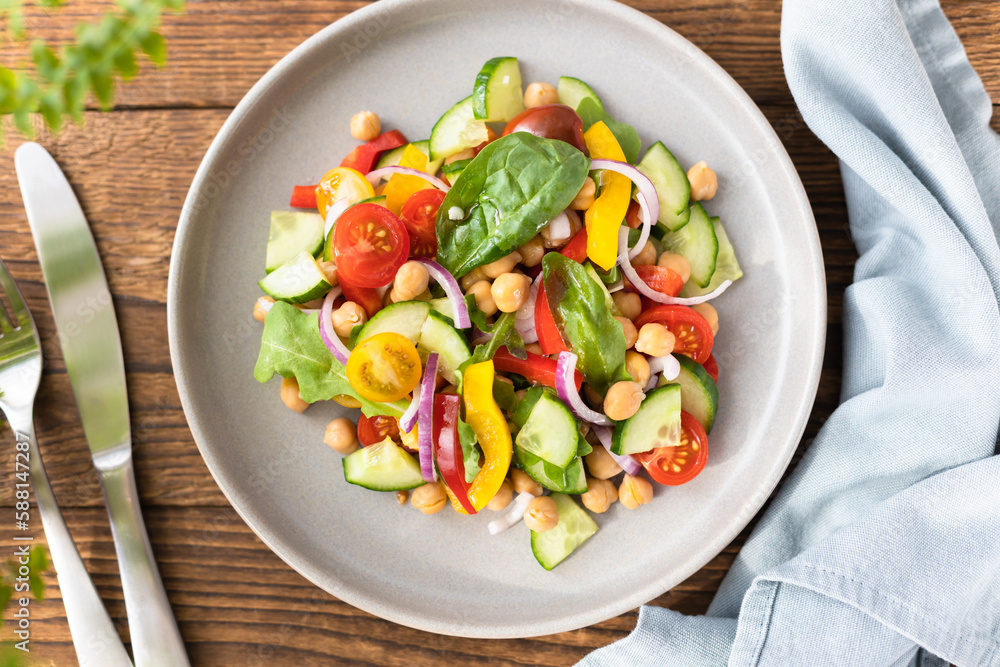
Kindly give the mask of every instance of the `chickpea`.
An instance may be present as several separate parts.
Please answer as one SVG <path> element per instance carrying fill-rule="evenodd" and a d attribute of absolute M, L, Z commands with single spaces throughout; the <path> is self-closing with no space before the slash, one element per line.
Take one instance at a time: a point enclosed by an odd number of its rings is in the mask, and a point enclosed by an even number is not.
<path fill-rule="evenodd" d="M 536 235 L 519 248 L 518 252 L 521 256 L 521 261 L 525 266 L 530 268 L 538 265 L 542 261 L 545 251 L 543 239 L 540 235 Z"/>
<path fill-rule="evenodd" d="M 332 261 L 321 261 L 319 265 L 326 278 L 327 282 L 334 286 L 338 285 L 339 283 L 336 263 Z"/>
<path fill-rule="evenodd" d="M 429 275 L 427 268 L 421 263 L 416 261 L 408 261 L 399 268 L 395 277 L 391 297 L 393 302 L 405 301 L 413 299 L 428 289 Z"/>
<path fill-rule="evenodd" d="M 658 266 L 670 269 L 679 275 L 685 283 L 690 279 L 691 268 L 687 259 L 681 255 L 669 252 L 665 252 L 661 254 L 657 263 Z"/>
<path fill-rule="evenodd" d="M 523 399 L 527 392 L 527 389 L 521 389 L 523 390 L 519 390 L 515 391 L 515 396 L 518 402 L 519 402 Z"/>
<path fill-rule="evenodd" d="M 527 109 L 545 105 L 558 103 L 558 93 L 556 88 L 549 83 L 541 82 L 533 82 L 526 87 L 524 95 L 524 105 Z"/>
<path fill-rule="evenodd" d="M 571 211 L 566 211 L 566 217 L 570 224 L 567 232 L 564 225 L 553 225 L 551 221 L 542 228 L 540 232 L 545 248 L 552 248 L 560 247 L 566 243 L 577 233 L 582 229 L 582 225 L 577 214 Z"/>
<path fill-rule="evenodd" d="M 497 279 L 500 275 L 511 272 L 514 268 L 521 260 L 521 255 L 516 251 L 482 267 L 483 271 L 487 278 L 492 279 Z"/>
<path fill-rule="evenodd" d="M 352 453 L 358 449 L 359 445 L 357 434 L 357 427 L 352 421 L 346 418 L 338 418 L 330 422 L 326 428 L 324 442 L 335 451 L 343 455 L 347 455 Z"/>
<path fill-rule="evenodd" d="M 705 161 L 700 161 L 688 170 L 687 174 L 691 187 L 691 199 L 695 201 L 703 201 L 712 199 L 717 192 L 718 182 L 716 173 L 712 169 L 708 167 Z"/>
<path fill-rule="evenodd" d="M 376 138 L 381 132 L 381 124 L 379 116 L 373 112 L 369 111 L 363 111 L 354 115 L 350 122 L 350 129 L 352 137 L 361 141 L 370 141 Z"/>
<path fill-rule="evenodd" d="M 636 477 L 626 474 L 618 490 L 618 497 L 622 504 L 629 509 L 635 509 L 639 506 L 651 502 L 653 495 L 653 490 L 650 482 L 640 477 Z"/>
<path fill-rule="evenodd" d="M 487 278 L 481 267 L 478 267 L 461 277 L 460 281 L 462 289 L 467 291 L 476 283 Z"/>
<path fill-rule="evenodd" d="M 664 325 L 656 323 L 647 323 L 640 329 L 635 346 L 636 351 L 641 352 L 653 357 L 661 357 L 666 355 L 672 353 L 675 345 L 675 336 Z"/>
<path fill-rule="evenodd" d="M 710 326 L 714 336 L 717 335 L 719 330 L 719 319 L 717 310 L 711 304 L 705 303 L 694 305 L 692 308 L 706 320 Z"/>
<path fill-rule="evenodd" d="M 655 247 L 652 242 L 647 240 L 642 249 L 632 262 L 633 266 L 654 265 L 657 261 L 657 252 Z"/>
<path fill-rule="evenodd" d="M 398 502 L 401 506 L 406 504 L 409 498 L 410 494 L 409 490 L 401 490 L 397 492 L 396 497 Z"/>
<path fill-rule="evenodd" d="M 581 495 L 581 500 L 586 508 L 595 513 L 602 513 L 608 510 L 612 504 L 618 500 L 618 491 L 615 486 L 611 481 L 607 480 L 587 478 L 587 491 Z"/>
<path fill-rule="evenodd" d="M 611 386 L 604 400 L 604 409 L 607 416 L 616 421 L 627 419 L 635 414 L 645 397 L 643 386 L 631 381 L 620 381 Z"/>
<path fill-rule="evenodd" d="M 637 331 L 631 319 L 624 317 L 615 316 L 615 320 L 622 326 L 626 344 L 626 349 L 630 349 L 635 345 L 637 337 Z"/>
<path fill-rule="evenodd" d="M 427 515 L 435 514 L 443 509 L 448 502 L 443 482 L 437 482 L 430 482 L 418 487 L 411 492 L 410 499 L 411 504 L 418 510 Z"/>
<path fill-rule="evenodd" d="M 645 356 L 632 350 L 626 352 L 625 360 L 626 362 L 626 369 L 632 377 L 635 382 L 641 386 L 645 387 L 649 380 L 650 376 L 650 368 L 647 360 Z"/>
<path fill-rule="evenodd" d="M 541 347 L 539 343 L 530 343 L 525 346 L 525 350 L 530 353 L 540 355 L 544 354 Z"/>
<path fill-rule="evenodd" d="M 596 193 L 596 182 L 588 176 L 583 185 L 571 203 L 569 208 L 576 210 L 585 210 L 590 208 L 594 204 Z"/>
<path fill-rule="evenodd" d="M 348 301 L 332 312 L 332 321 L 336 334 L 343 338 L 349 338 L 352 329 L 357 325 L 364 324 L 367 320 L 367 315 L 365 310 L 358 304 L 352 301 Z"/>
<path fill-rule="evenodd" d="M 527 506 L 523 519 L 526 526 L 531 530 L 539 533 L 548 531 L 557 526 L 559 519 L 558 508 L 554 500 L 548 496 L 541 496 L 533 499 Z"/>
<path fill-rule="evenodd" d="M 445 158 L 444 164 L 450 164 L 462 160 L 474 158 L 476 154 L 474 149 L 470 147 Z"/>
<path fill-rule="evenodd" d="M 255 303 L 253 310 L 253 317 L 260 322 L 264 322 L 271 306 L 275 303 L 274 299 L 268 296 L 261 296 Z"/>
<path fill-rule="evenodd" d="M 491 316 L 497 312 L 497 306 L 493 298 L 491 290 L 491 283 L 487 280 L 481 280 L 473 285 L 468 289 L 467 294 L 471 294 L 475 296 L 477 305 L 482 312 L 487 316 Z"/>
<path fill-rule="evenodd" d="M 511 484 L 514 492 L 518 493 L 527 492 L 536 497 L 541 496 L 543 492 L 542 486 L 523 471 L 516 469 L 512 469 L 510 475 Z"/>
<path fill-rule="evenodd" d="M 615 304 L 623 316 L 631 320 L 638 318 L 642 311 L 642 306 L 641 297 L 635 293 L 621 290 L 614 293 L 612 297 Z"/>
<path fill-rule="evenodd" d="M 506 508 L 510 503 L 512 499 L 513 493 L 511 485 L 509 481 L 505 479 L 496 494 L 486 506 L 486 508 L 495 511 L 500 511 Z"/>
<path fill-rule="evenodd" d="M 296 378 L 291 377 L 282 379 L 280 392 L 281 394 L 281 399 L 287 407 L 299 413 L 303 412 L 311 405 L 302 399 L 299 392 L 299 387 Z"/>
<path fill-rule="evenodd" d="M 602 445 L 596 445 L 591 453 L 584 457 L 587 468 L 591 476 L 599 480 L 607 480 L 621 472 L 623 470 L 607 450 Z"/>
<path fill-rule="evenodd" d="M 525 275 L 513 273 L 504 273 L 497 277 L 491 287 L 491 295 L 498 310 L 505 313 L 515 312 L 525 304 L 528 298 L 528 294 L 531 284 L 531 279 Z"/>

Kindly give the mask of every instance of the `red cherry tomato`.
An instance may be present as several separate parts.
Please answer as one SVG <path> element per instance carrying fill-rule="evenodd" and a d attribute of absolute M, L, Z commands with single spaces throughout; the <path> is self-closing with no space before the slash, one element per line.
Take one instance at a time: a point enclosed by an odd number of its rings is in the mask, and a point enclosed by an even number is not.
<path fill-rule="evenodd" d="M 704 363 L 711 354 L 714 339 L 711 327 L 705 319 L 690 307 L 675 305 L 658 305 L 641 313 L 634 323 L 637 329 L 648 323 L 658 323 L 663 325 L 674 334 L 676 340 L 673 352 L 688 356 L 698 363 Z"/>
<path fill-rule="evenodd" d="M 662 267 L 651 265 L 639 265 L 634 268 L 640 279 L 648 285 L 652 289 L 665 295 L 676 297 L 678 296 L 684 284 L 682 277 L 670 268 Z M 626 287 L 633 288 L 632 287 L 625 278 Z"/>
<path fill-rule="evenodd" d="M 417 192 L 410 197 L 403 206 L 400 213 L 400 217 L 408 232 L 410 241 L 409 256 L 434 257 L 437 250 L 436 221 L 439 208 L 445 196 L 445 192 L 435 189 L 425 189 Z"/>
<path fill-rule="evenodd" d="M 342 275 L 339 275 L 339 282 L 344 294 L 344 299 L 358 304 L 364 309 L 368 318 L 371 319 L 383 306 L 383 301 L 378 289 L 355 286 L 345 281 Z"/>
<path fill-rule="evenodd" d="M 641 463 L 653 479 L 661 484 L 674 486 L 683 484 L 693 479 L 704 469 L 708 456 L 708 441 L 704 430 L 698 421 L 687 412 L 681 411 L 681 432 L 679 445 L 675 447 L 662 447 L 634 456 Z"/>
<path fill-rule="evenodd" d="M 714 381 L 718 382 L 719 374 L 719 369 L 716 361 L 714 357 L 710 354 L 706 361 L 702 364 L 708 374 L 711 376 Z"/>
<path fill-rule="evenodd" d="M 571 108 L 565 105 L 555 104 L 550 104 L 527 109 L 513 118 L 505 127 L 502 136 L 506 136 L 514 132 L 523 131 L 537 136 L 564 141 L 582 151 L 585 155 L 589 155 L 583 136 L 583 124 L 579 115 Z"/>
<path fill-rule="evenodd" d="M 568 243 L 564 246 L 560 252 L 565 256 L 582 264 L 587 258 L 588 237 L 586 228 L 583 228 L 572 237 Z"/>
<path fill-rule="evenodd" d="M 364 447 L 384 441 L 388 437 L 398 444 L 402 443 L 398 422 L 395 418 L 384 415 L 369 417 L 362 415 L 359 420 L 357 430 L 359 441 Z"/>
<path fill-rule="evenodd" d="M 336 222 L 334 233 L 334 250 L 339 275 L 355 286 L 373 288 L 381 287 L 391 283 L 398 269 L 407 259 L 410 245 L 409 236 L 405 226 L 394 214 L 385 207 L 370 203 L 361 203 L 346 210 Z"/>

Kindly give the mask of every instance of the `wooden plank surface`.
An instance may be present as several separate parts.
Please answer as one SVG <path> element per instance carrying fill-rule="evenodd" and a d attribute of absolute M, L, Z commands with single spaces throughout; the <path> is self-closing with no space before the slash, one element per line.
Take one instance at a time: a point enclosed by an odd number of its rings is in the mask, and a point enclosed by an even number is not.
<path fill-rule="evenodd" d="M 120 93 L 116 109 L 108 114 L 89 112 L 84 127 L 71 127 L 58 137 L 40 136 L 70 177 L 90 218 L 105 265 L 121 323 L 133 419 L 138 483 L 162 573 L 195 665 L 331 664 L 430 665 L 446 663 L 506 665 L 568 665 L 592 649 L 624 636 L 634 625 L 635 611 L 583 630 L 528 640 L 488 641 L 441 637 L 388 623 L 337 601 L 293 572 L 256 538 L 226 502 L 197 452 L 184 418 L 172 376 L 167 345 L 165 301 L 169 255 L 180 207 L 202 155 L 234 104 L 271 65 L 303 39 L 366 2 L 314 0 L 188 0 L 188 14 L 166 20 L 171 62 L 165 71 L 148 71 Z M 800 451 L 808 444 L 835 407 L 839 392 L 842 295 L 850 280 L 856 255 L 847 232 L 846 209 L 836 160 L 802 123 L 783 78 L 779 47 L 780 3 L 773 0 L 633 0 L 629 3 L 673 27 L 709 53 L 745 87 L 778 131 L 799 171 L 815 211 L 826 263 L 829 304 L 828 342 L 820 389 Z M 35 415 L 47 469 L 91 573 L 127 640 L 127 629 L 113 549 L 102 503 L 58 349 L 13 170 L 12 155 L 21 140 L 12 134 L 0 157 L 0 251 L 26 293 L 50 353 Z M 995 103 L 1000 102 L 1000 4 L 949 0 L 944 5 Z M 33 637 L 38 664 L 74 665 L 73 652 L 54 576 L 48 576 L 51 600 L 34 606 Z M 747 534 L 746 530 L 725 551 L 688 580 L 652 603 L 687 613 L 703 613 Z M 110 2 L 77 0 L 59 13 L 32 9 L 28 27 L 55 41 L 69 39 L 74 24 L 109 6 Z M 9 482 L 14 450 L 0 447 L 0 468 Z M 0 505 L 6 513 L 13 507 L 12 484 L 0 485 Z M 12 56 L 6 45 L 0 61 Z"/>

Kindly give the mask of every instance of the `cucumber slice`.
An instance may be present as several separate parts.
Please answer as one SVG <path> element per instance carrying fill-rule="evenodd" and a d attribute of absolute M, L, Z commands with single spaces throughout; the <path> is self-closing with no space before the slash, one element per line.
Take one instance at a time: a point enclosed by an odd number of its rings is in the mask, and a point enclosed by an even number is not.
<path fill-rule="evenodd" d="M 441 169 L 443 175 L 447 177 L 449 183 L 454 186 L 461 173 L 465 170 L 472 161 L 471 157 L 470 159 L 458 160 L 450 164 L 445 164 Z"/>
<path fill-rule="evenodd" d="M 378 169 L 389 166 L 396 166 L 400 163 L 406 144 L 385 153 L 379 160 L 375 168 Z M 430 174 L 436 174 L 443 164 L 443 159 L 428 161 L 426 171 Z M 411 144 L 429 157 L 429 140 L 420 140 Z"/>
<path fill-rule="evenodd" d="M 522 79 L 517 59 L 513 57 L 497 57 L 486 62 L 476 77 L 472 96 L 474 117 L 487 122 L 507 122 L 524 110 Z"/>
<path fill-rule="evenodd" d="M 681 389 L 679 385 L 673 384 L 655 389 L 646 396 L 636 413 L 628 419 L 617 423 L 613 434 L 612 451 L 616 454 L 625 455 L 638 454 L 657 448 L 667 446 L 677 446 L 680 440 L 681 402 Z"/>
<path fill-rule="evenodd" d="M 726 280 L 735 281 L 742 277 L 743 273 L 736 257 L 734 249 L 718 217 L 711 218 L 719 247 L 715 271 L 709 284 L 705 287 L 701 287 L 690 281 L 685 285 L 680 294 L 683 297 L 695 297 L 710 293 L 720 286 Z"/>
<path fill-rule="evenodd" d="M 324 225 L 323 218 L 318 213 L 304 212 L 272 211 L 269 237 L 266 252 L 266 272 L 270 273 L 292 259 L 301 251 L 305 251 L 314 256 L 323 249 L 323 231 Z"/>
<path fill-rule="evenodd" d="M 718 390 L 715 382 L 702 365 L 683 355 L 676 355 L 680 365 L 680 373 L 676 379 L 668 383 L 661 378 L 660 384 L 666 386 L 670 384 L 679 385 L 681 390 L 681 408 L 698 420 L 707 433 L 711 431 L 718 408 Z"/>
<path fill-rule="evenodd" d="M 312 254 L 303 250 L 257 283 L 263 291 L 274 299 L 296 304 L 306 303 L 325 295 L 332 287 Z"/>
<path fill-rule="evenodd" d="M 685 256 L 692 270 L 690 280 L 703 289 L 709 285 L 716 270 L 719 247 L 719 243 L 712 223 L 701 204 L 696 202 L 691 206 L 690 221 L 682 229 L 664 234 L 662 242 L 666 250 Z"/>
<path fill-rule="evenodd" d="M 415 345 L 420 341 L 421 333 L 431 308 L 427 302 L 417 301 L 406 301 L 392 304 L 382 309 L 370 320 L 363 327 L 357 337 L 359 343 L 377 334 L 385 332 L 393 332 L 402 335 Z"/>
<path fill-rule="evenodd" d="M 516 437 L 515 442 L 520 448 L 541 458 L 559 468 L 567 467 L 576 455 L 579 435 L 577 428 L 577 421 L 564 403 L 549 392 L 544 392 L 538 399 Z"/>
<path fill-rule="evenodd" d="M 473 97 L 469 96 L 451 107 L 434 125 L 429 142 L 429 159 L 434 160 L 444 159 L 465 149 L 476 146 L 488 140 L 487 126 L 484 121 L 475 119 L 473 112 Z"/>
<path fill-rule="evenodd" d="M 435 312 L 439 313 L 452 323 L 453 323 L 454 319 L 453 307 L 451 301 L 446 296 L 441 298 L 433 299 L 427 302 L 431 309 Z"/>
<path fill-rule="evenodd" d="M 375 491 L 395 491 L 413 489 L 425 483 L 418 463 L 412 456 L 393 442 L 390 437 L 383 441 L 357 450 L 342 459 L 345 480 L 350 483 Z"/>
<path fill-rule="evenodd" d="M 689 204 L 690 198 L 690 185 L 686 173 L 675 158 L 662 142 L 656 142 L 647 152 L 636 167 L 652 181 L 657 192 L 660 208 L 658 222 L 670 231 L 675 231 L 687 224 L 690 216 Z"/>
<path fill-rule="evenodd" d="M 556 493 L 550 496 L 556 503 L 559 515 L 559 521 L 555 527 L 543 533 L 531 532 L 531 541 L 532 551 L 536 559 L 544 569 L 551 570 L 594 534 L 598 531 L 598 527 L 594 520 L 567 495 Z"/>
<path fill-rule="evenodd" d="M 603 112 L 604 106 L 599 97 L 588 84 L 577 78 L 564 76 L 559 79 L 557 90 L 559 103 L 570 107 L 576 110 L 583 98 L 591 98 Z"/>
<path fill-rule="evenodd" d="M 456 329 L 452 325 L 446 317 L 430 309 L 423 324 L 417 348 L 422 360 L 426 360 L 430 352 L 437 352 L 439 356 L 439 373 L 450 383 L 458 385 L 458 368 L 466 361 L 471 358 L 471 351 L 465 337 Z"/>

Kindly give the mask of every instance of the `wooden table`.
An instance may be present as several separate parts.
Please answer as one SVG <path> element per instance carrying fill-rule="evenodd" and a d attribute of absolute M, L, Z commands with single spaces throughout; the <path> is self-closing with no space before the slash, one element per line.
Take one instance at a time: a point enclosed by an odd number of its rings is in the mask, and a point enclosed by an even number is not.
<path fill-rule="evenodd" d="M 39 139 L 62 164 L 88 215 L 106 267 L 121 326 L 132 410 L 137 474 L 146 519 L 161 571 L 194 665 L 293 665 L 572 664 L 590 650 L 621 638 L 634 627 L 636 611 L 582 630 L 533 639 L 493 641 L 443 637 L 399 626 L 364 613 L 325 594 L 289 568 L 253 534 L 224 499 L 198 453 L 181 409 L 168 355 L 165 305 L 169 257 L 178 215 L 192 177 L 208 145 L 231 110 L 257 78 L 303 39 L 367 2 L 322 0 L 188 0 L 187 14 L 165 20 L 171 62 L 165 71 L 144 70 L 137 80 L 121 89 L 111 113 L 89 112 L 83 127 L 69 127 L 56 138 L 42 131 Z M 795 162 L 814 208 L 824 251 L 829 301 L 828 343 L 819 393 L 799 452 L 809 444 L 835 407 L 840 387 L 842 295 L 851 278 L 855 252 L 847 232 L 847 215 L 837 161 L 802 122 L 784 80 L 779 45 L 780 3 L 774 0 L 628 0 L 631 4 L 670 26 L 702 48 L 738 80 L 771 121 Z M 83 557 L 124 638 L 128 636 L 121 586 L 105 511 L 54 334 L 41 277 L 13 171 L 13 151 L 21 141 L 7 123 L 8 141 L 0 162 L 0 252 L 24 290 L 52 352 L 37 402 L 36 421 L 48 473 Z M 996 105 L 1000 100 L 1000 5 L 991 1 L 946 0 L 945 7 Z M 37 664 L 76 664 L 55 577 L 48 573 L 49 599 L 33 605 L 32 648 Z M 748 529 L 698 573 L 651 603 L 689 613 L 703 613 L 746 536 Z M 55 15 L 33 9 L 28 27 L 56 43 L 72 36 L 72 26 L 110 4 L 93 0 L 77 0 Z M 13 483 L 0 486 L 3 515 L 13 516 Z M 13 447 L 1 447 L 0 457 L 6 483 L 13 471 Z M 9 51 L 0 60 L 10 65 Z"/>

